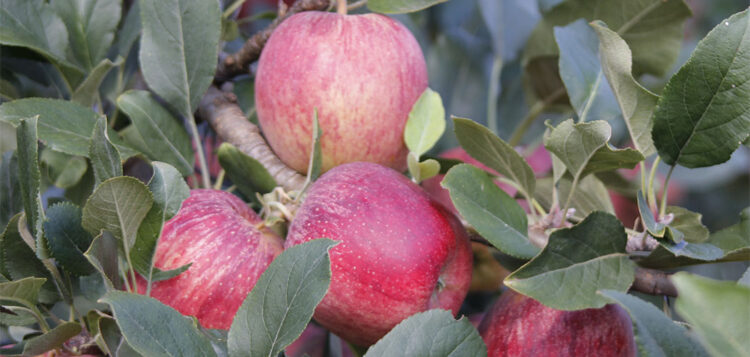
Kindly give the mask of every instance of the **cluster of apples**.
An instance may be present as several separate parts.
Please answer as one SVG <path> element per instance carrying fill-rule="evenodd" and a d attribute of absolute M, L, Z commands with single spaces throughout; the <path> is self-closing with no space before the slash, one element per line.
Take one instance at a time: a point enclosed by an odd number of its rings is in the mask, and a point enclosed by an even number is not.
<path fill-rule="evenodd" d="M 319 12 L 305 12 L 291 16 L 274 31 L 260 57 L 256 83 L 256 108 L 263 132 L 274 151 L 288 166 L 305 173 L 310 155 L 313 110 L 317 112 L 323 135 L 321 143 L 324 174 L 311 186 L 291 223 L 285 239 L 263 226 L 261 218 L 233 194 L 215 190 L 193 190 L 177 215 L 166 223 L 155 253 L 155 266 L 165 270 L 193 263 L 187 271 L 173 279 L 153 283 L 152 296 L 188 315 L 195 316 L 205 328 L 228 329 L 239 306 L 268 265 L 285 248 L 319 238 L 328 238 L 342 242 L 330 251 L 332 277 L 329 290 L 315 311 L 314 319 L 325 328 L 357 346 L 370 346 L 406 317 L 433 308 L 447 309 L 457 314 L 467 294 L 472 274 L 472 251 L 467 233 L 454 212 L 400 173 L 405 169 L 407 151 L 402 136 L 410 109 L 428 85 L 425 59 L 415 38 L 401 23 L 379 14 L 353 15 Z M 521 354 L 533 351 L 557 355 L 589 355 L 594 354 L 633 355 L 635 350 L 629 317 L 614 305 L 603 309 L 572 312 L 555 311 L 521 295 L 506 293 L 486 315 L 480 329 L 492 355 Z"/>

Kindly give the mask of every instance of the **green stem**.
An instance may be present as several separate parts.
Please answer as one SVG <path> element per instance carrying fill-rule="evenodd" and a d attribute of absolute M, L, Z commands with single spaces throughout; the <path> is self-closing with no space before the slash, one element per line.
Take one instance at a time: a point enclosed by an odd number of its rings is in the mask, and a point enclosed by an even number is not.
<path fill-rule="evenodd" d="M 196 122 L 194 117 L 191 113 L 188 119 L 188 123 L 193 137 L 193 141 L 197 149 L 199 162 L 201 173 L 203 188 L 211 188 L 210 179 L 208 168 L 204 151 L 203 150 L 203 146 L 200 139 L 200 135 L 198 131 Z"/>
<path fill-rule="evenodd" d="M 667 175 L 663 185 L 660 205 L 659 212 L 659 216 L 660 218 L 664 216 L 666 212 L 666 205 L 668 197 L 667 198 L 668 192 L 668 185 L 675 166 L 674 165 L 670 167 L 670 168 Z"/>
<path fill-rule="evenodd" d="M 565 205 L 562 211 L 562 212 L 564 216 L 563 220 L 564 222 L 567 217 L 567 211 L 572 200 L 572 198 L 575 193 L 579 180 L 580 175 L 576 175 L 572 183 L 568 197 L 567 197 Z"/>
<path fill-rule="evenodd" d="M 498 133 L 497 112 L 497 102 L 500 90 L 500 80 L 503 64 L 502 57 L 496 56 L 493 62 L 488 87 L 489 88 L 487 102 L 487 118 L 488 128 L 494 133 Z"/>
<path fill-rule="evenodd" d="M 549 105 L 564 95 L 566 90 L 562 87 L 543 100 L 536 102 L 530 109 L 528 114 L 514 131 L 508 142 L 511 146 L 517 146 L 520 142 L 523 136 L 533 123 L 537 117 L 543 113 Z"/>
<path fill-rule="evenodd" d="M 368 0 L 361 0 L 348 5 L 347 9 L 348 11 L 352 11 L 367 5 Z"/>
<path fill-rule="evenodd" d="M 222 15 L 222 19 L 226 19 L 230 17 L 245 1 L 246 0 L 235 0 L 230 6 L 226 8 Z"/>
<path fill-rule="evenodd" d="M 657 208 L 657 199 L 655 193 L 655 177 L 658 165 L 660 161 L 660 157 L 657 156 L 652 165 L 647 184 L 648 184 L 646 194 L 650 209 L 654 212 Z"/>
<path fill-rule="evenodd" d="M 223 168 L 219 173 L 219 174 L 214 184 L 214 187 L 212 187 L 216 190 L 220 190 L 222 188 L 226 172 Z"/>

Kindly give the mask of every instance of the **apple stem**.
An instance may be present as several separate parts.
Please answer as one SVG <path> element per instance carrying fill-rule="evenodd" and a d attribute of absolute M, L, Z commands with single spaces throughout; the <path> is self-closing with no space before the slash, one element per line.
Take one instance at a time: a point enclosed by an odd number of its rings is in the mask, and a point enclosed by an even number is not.
<path fill-rule="evenodd" d="M 341 15 L 347 15 L 347 0 L 337 0 L 337 13 Z"/>

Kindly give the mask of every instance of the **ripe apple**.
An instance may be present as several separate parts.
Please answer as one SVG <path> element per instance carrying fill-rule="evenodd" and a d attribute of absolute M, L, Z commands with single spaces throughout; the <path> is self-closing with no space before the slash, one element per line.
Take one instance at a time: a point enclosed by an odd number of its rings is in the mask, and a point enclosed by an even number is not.
<path fill-rule="evenodd" d="M 190 197 L 184 201 L 178 213 L 165 224 L 155 252 L 154 265 L 161 270 L 174 269 L 192 263 L 188 270 L 174 278 L 153 283 L 151 296 L 187 315 L 195 316 L 205 328 L 229 329 L 236 312 L 261 275 L 272 261 L 283 249 L 282 239 L 268 229 L 261 227 L 262 220 L 241 200 L 232 194 L 219 190 L 198 189 L 190 191 Z M 138 292 L 145 293 L 145 282 L 141 278 Z"/>
<path fill-rule="evenodd" d="M 349 342 L 362 346 L 373 344 L 401 321 L 415 313 L 434 308 L 448 309 L 456 314 L 468 290 L 471 278 L 472 260 L 471 250 L 467 234 L 457 219 L 441 205 L 431 199 L 423 190 L 396 171 L 373 163 L 358 162 L 341 165 L 324 174 L 311 188 L 290 226 L 285 246 L 290 247 L 316 238 L 328 238 L 342 242 L 330 251 L 332 276 L 330 288 L 314 313 L 314 318 L 322 325 Z"/>
<path fill-rule="evenodd" d="M 404 171 L 407 151 L 403 139 L 404 128 L 411 108 L 427 87 L 427 71 L 424 57 L 417 41 L 405 27 L 393 19 L 379 14 L 351 15 L 311 11 L 295 14 L 286 20 L 273 32 L 260 57 L 255 84 L 255 102 L 258 116 L 263 132 L 271 147 L 284 163 L 302 173 L 306 172 L 310 156 L 313 114 L 316 109 L 321 129 L 322 170 L 326 171 L 340 164 L 358 161 L 373 162 Z"/>
<path fill-rule="evenodd" d="M 510 290 L 503 293 L 499 300 L 490 308 L 479 326 L 479 331 L 488 348 L 488 356 L 635 356 L 637 350 L 634 339 L 631 320 L 627 313 L 617 305 L 607 305 L 603 308 L 572 311 L 561 311 L 547 307 L 533 299 Z"/>

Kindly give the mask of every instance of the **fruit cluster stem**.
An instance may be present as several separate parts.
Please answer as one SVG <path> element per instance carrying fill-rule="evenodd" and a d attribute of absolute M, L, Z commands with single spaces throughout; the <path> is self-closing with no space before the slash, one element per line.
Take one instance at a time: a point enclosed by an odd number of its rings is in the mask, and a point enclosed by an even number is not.
<path fill-rule="evenodd" d="M 347 0 L 337 0 L 337 13 L 341 15 L 347 15 Z"/>

